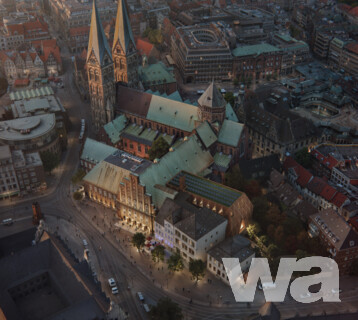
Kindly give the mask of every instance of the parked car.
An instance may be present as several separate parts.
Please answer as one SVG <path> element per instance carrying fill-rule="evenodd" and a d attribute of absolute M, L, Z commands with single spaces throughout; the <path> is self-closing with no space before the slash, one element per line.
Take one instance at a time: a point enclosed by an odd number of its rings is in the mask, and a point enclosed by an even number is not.
<path fill-rule="evenodd" d="M 4 219 L 2 222 L 3 225 L 8 226 L 12 225 L 13 223 L 13 222 L 12 218 L 7 218 L 9 219 Z"/>
<path fill-rule="evenodd" d="M 83 241 L 83 245 L 86 246 L 89 244 L 87 243 L 86 239 L 81 240 Z"/>
<path fill-rule="evenodd" d="M 108 281 L 108 282 L 110 286 L 111 287 L 115 287 L 116 285 L 116 283 L 114 279 L 113 278 L 109 278 Z"/>
<path fill-rule="evenodd" d="M 148 305 L 147 304 L 143 304 L 143 307 L 144 309 L 147 313 L 150 312 L 150 309 Z"/>
<path fill-rule="evenodd" d="M 112 294 L 118 294 L 119 292 L 117 287 L 112 287 Z"/>
<path fill-rule="evenodd" d="M 143 302 L 144 302 L 145 299 L 144 298 L 143 294 L 141 292 L 137 292 L 137 295 L 140 301 Z"/>

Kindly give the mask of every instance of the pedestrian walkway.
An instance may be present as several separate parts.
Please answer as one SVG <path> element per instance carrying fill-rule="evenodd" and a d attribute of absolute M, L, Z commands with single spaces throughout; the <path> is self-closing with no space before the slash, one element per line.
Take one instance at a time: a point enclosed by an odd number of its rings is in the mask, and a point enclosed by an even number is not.
<path fill-rule="evenodd" d="M 197 283 L 193 280 L 189 271 L 186 267 L 182 272 L 173 273 L 168 270 L 167 264 L 162 262 L 158 263 L 153 262 L 150 254 L 146 251 L 140 252 L 130 244 L 132 236 L 136 231 L 131 228 L 120 228 L 116 227 L 123 224 L 118 219 L 115 212 L 111 209 L 102 206 L 86 199 L 80 202 L 74 201 L 77 209 L 85 213 L 92 222 L 111 243 L 135 265 L 137 269 L 149 279 L 158 287 L 173 294 L 186 298 L 194 303 L 217 306 L 236 304 L 231 288 L 213 275 L 207 271 L 205 277 Z M 260 306 L 264 302 L 262 293 L 258 291 L 253 306 Z M 247 303 L 242 303 L 245 308 Z"/>

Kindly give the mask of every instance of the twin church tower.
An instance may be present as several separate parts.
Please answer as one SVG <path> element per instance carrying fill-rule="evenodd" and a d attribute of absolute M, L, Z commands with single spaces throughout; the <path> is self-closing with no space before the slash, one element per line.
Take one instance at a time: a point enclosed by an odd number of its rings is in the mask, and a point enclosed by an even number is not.
<path fill-rule="evenodd" d="M 130 24 L 127 10 L 125 0 L 118 0 L 118 5 L 112 50 L 110 47 L 106 38 L 99 15 L 96 0 L 93 0 L 92 15 L 86 64 L 88 77 L 92 119 L 96 132 L 103 126 L 114 119 L 115 93 L 115 87 L 116 81 L 125 84 L 131 87 L 137 87 L 138 83 L 138 75 L 137 70 L 138 66 L 137 53 L 135 43 Z"/>

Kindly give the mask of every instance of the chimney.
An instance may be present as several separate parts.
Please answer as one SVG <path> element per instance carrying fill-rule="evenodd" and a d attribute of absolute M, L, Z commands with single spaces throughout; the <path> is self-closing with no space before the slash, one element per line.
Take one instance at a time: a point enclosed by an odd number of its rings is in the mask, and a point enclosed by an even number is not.
<path fill-rule="evenodd" d="M 180 191 L 184 191 L 186 186 L 185 180 L 185 176 L 181 176 L 179 179 L 179 185 Z"/>

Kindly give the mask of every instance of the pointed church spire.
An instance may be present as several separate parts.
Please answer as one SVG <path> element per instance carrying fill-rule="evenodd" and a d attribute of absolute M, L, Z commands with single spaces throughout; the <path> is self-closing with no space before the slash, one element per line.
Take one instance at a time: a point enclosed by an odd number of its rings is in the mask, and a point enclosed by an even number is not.
<path fill-rule="evenodd" d="M 214 82 L 214 80 L 213 79 L 211 83 L 209 86 L 201 96 L 198 100 L 199 105 L 208 107 L 213 108 L 221 108 L 226 105 L 226 103 L 222 95 L 219 90 L 216 86 Z"/>
<path fill-rule="evenodd" d="M 113 43 L 113 49 L 114 49 L 118 41 L 125 54 L 127 54 L 131 43 L 135 48 L 135 43 L 129 19 L 126 5 L 125 0 L 118 0 L 118 6 L 115 27 L 115 31 Z"/>
<path fill-rule="evenodd" d="M 108 55 L 109 59 L 112 61 L 111 51 L 102 26 L 99 15 L 96 3 L 96 0 L 93 0 L 93 4 L 92 11 L 90 31 L 88 48 L 87 59 L 88 60 L 93 51 L 99 64 L 103 66 L 103 60 L 106 55 Z"/>

